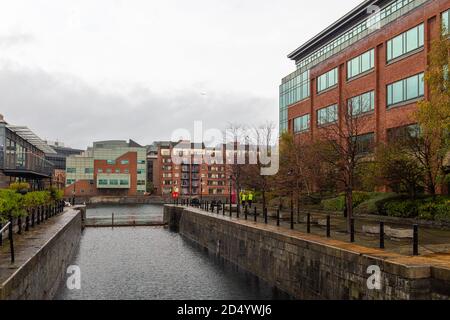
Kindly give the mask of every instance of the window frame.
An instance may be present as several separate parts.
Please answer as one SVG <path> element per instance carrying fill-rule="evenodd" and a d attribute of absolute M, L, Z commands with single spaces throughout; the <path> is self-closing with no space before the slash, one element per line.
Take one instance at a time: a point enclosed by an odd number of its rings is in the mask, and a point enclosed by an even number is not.
<path fill-rule="evenodd" d="M 390 39 L 386 41 L 386 63 L 389 64 L 398 60 L 416 51 L 424 49 L 425 39 L 425 27 L 424 23 L 420 23 L 414 27 L 409 29 Z M 408 44 L 407 40 L 408 34 L 411 32 L 416 29 L 416 33 L 417 41 L 418 46 L 415 48 L 408 51 Z M 401 44 L 401 54 L 394 56 L 394 51 L 395 49 L 394 42 L 398 40 Z"/>

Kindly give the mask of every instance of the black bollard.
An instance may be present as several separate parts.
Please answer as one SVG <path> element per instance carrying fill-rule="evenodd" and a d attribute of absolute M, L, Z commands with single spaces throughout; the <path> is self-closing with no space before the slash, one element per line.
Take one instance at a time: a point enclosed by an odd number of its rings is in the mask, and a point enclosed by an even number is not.
<path fill-rule="evenodd" d="M 239 219 L 240 211 L 240 205 L 238 202 L 237 207 L 237 216 L 236 214 L 237 219 Z"/>
<path fill-rule="evenodd" d="M 419 235 L 418 226 L 417 224 L 413 226 L 413 254 L 414 256 L 418 256 L 419 254 Z"/>
<path fill-rule="evenodd" d="M 309 212 L 307 215 L 307 233 L 311 233 L 311 216 Z"/>
<path fill-rule="evenodd" d="M 27 232 L 29 231 L 30 219 L 29 215 L 27 215 L 25 219 L 26 220 L 25 223 L 25 231 Z"/>
<path fill-rule="evenodd" d="M 21 217 L 18 217 L 17 221 L 18 227 L 18 234 L 21 235 L 22 233 L 22 221 Z"/>
<path fill-rule="evenodd" d="M 254 222 L 257 222 L 257 209 L 255 205 L 254 210 Z"/>
<path fill-rule="evenodd" d="M 355 231 L 354 220 L 353 217 L 350 221 L 350 242 L 353 243 L 355 242 Z"/>
<path fill-rule="evenodd" d="M 327 215 L 326 228 L 326 235 L 329 239 L 331 236 L 331 220 L 330 215 Z"/>
<path fill-rule="evenodd" d="M 248 208 L 249 207 L 245 206 L 245 220 L 248 220 Z"/>
<path fill-rule="evenodd" d="M 264 218 L 265 224 L 268 224 L 268 209 L 266 208 L 264 208 Z"/>
<path fill-rule="evenodd" d="M 217 209 L 216 207 L 217 211 L 217 215 L 221 214 L 220 213 L 221 206 L 218 204 L 217 205 Z"/>
<path fill-rule="evenodd" d="M 295 208 L 291 207 L 290 218 L 290 229 L 293 230 L 294 228 L 294 209 Z"/>
<path fill-rule="evenodd" d="M 380 229 L 379 233 L 380 237 L 380 249 L 385 249 L 385 237 L 384 226 L 384 222 L 382 221 L 380 221 Z"/>
<path fill-rule="evenodd" d="M 31 222 L 31 227 L 34 228 L 35 224 L 35 209 L 32 209 Z"/>
<path fill-rule="evenodd" d="M 223 203 L 222 211 L 223 215 L 224 216 L 225 216 L 226 204 L 227 203 Z"/>
<path fill-rule="evenodd" d="M 277 209 L 277 226 L 280 226 L 280 209 Z"/>

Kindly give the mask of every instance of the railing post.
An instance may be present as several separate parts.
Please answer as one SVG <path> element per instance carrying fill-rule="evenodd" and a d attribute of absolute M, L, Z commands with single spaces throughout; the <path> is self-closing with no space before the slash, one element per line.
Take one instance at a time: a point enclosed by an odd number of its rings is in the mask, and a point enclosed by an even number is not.
<path fill-rule="evenodd" d="M 268 224 L 268 209 L 266 208 L 264 208 L 264 220 L 265 224 Z"/>
<path fill-rule="evenodd" d="M 418 256 L 419 254 L 419 233 L 418 226 L 416 223 L 413 227 L 413 254 L 414 256 Z"/>
<path fill-rule="evenodd" d="M 329 239 L 331 236 L 331 220 L 330 215 L 327 215 L 326 226 L 326 235 Z"/>
<path fill-rule="evenodd" d="M 18 234 L 21 235 L 22 233 L 22 221 L 21 217 L 18 217 L 17 221 L 18 227 Z"/>
<path fill-rule="evenodd" d="M 278 207 L 277 212 L 277 226 L 280 226 L 280 210 Z"/>
<path fill-rule="evenodd" d="M 3 246 L 3 233 L 0 233 L 0 247 Z M 0 225 L 0 231 L 3 227 L 3 225 L 1 222 Z"/>
<path fill-rule="evenodd" d="M 353 243 L 355 242 L 355 232 L 354 219 L 353 217 L 350 221 L 350 242 Z"/>
<path fill-rule="evenodd" d="M 385 249 L 385 239 L 384 222 L 382 221 L 380 221 L 380 228 L 379 232 L 380 238 L 380 249 Z"/>
<path fill-rule="evenodd" d="M 294 228 L 294 210 L 293 206 L 291 206 L 290 219 L 290 229 L 293 230 Z"/>
<path fill-rule="evenodd" d="M 29 230 L 30 221 L 30 217 L 28 214 L 25 219 L 26 220 L 25 223 L 25 231 L 28 232 Z"/>
<path fill-rule="evenodd" d="M 309 212 L 307 215 L 307 233 L 311 233 L 311 215 Z"/>
<path fill-rule="evenodd" d="M 40 223 L 41 207 L 40 205 L 37 209 L 37 211 L 36 224 L 39 225 Z"/>
<path fill-rule="evenodd" d="M 9 230 L 9 239 L 10 245 L 11 259 L 11 263 L 14 263 L 15 261 L 14 243 L 13 236 L 13 219 L 11 215 L 9 218 L 10 219 Z"/>

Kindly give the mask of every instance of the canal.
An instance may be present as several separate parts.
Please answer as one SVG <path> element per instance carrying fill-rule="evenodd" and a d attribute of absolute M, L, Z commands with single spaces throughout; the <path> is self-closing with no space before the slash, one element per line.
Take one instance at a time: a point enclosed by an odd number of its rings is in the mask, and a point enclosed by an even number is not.
<path fill-rule="evenodd" d="M 81 267 L 81 290 L 69 290 L 63 281 L 56 299 L 85 299 L 89 300 L 108 299 L 116 300 L 143 299 L 171 300 L 180 299 L 209 300 L 217 299 L 252 300 L 285 299 L 289 297 L 272 287 L 256 277 L 213 255 L 177 234 L 160 227 L 126 227 L 122 228 L 88 228 L 84 230 L 78 251 L 71 264 Z M 87 216 L 110 216 L 112 212 L 116 215 L 125 217 L 131 215 L 135 216 L 143 215 L 162 220 L 163 210 L 162 206 L 150 205 L 142 205 L 130 206 L 103 206 L 88 209 Z"/>

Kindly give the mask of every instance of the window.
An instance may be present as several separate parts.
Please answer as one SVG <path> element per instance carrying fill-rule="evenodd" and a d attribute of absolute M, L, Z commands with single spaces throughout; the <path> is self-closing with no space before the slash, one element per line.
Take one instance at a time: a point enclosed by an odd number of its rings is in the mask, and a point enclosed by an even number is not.
<path fill-rule="evenodd" d="M 365 72 L 374 68 L 374 49 L 373 49 L 347 62 L 347 79 L 353 78 L 354 77 Z"/>
<path fill-rule="evenodd" d="M 144 164 L 147 162 L 144 160 L 138 160 L 137 163 L 140 164 Z"/>
<path fill-rule="evenodd" d="M 424 46 L 424 24 L 420 25 L 407 31 L 392 39 L 387 42 L 387 60 L 388 62 L 399 57 L 415 50 Z"/>
<path fill-rule="evenodd" d="M 143 169 L 138 169 L 137 172 L 137 174 L 144 174 L 145 172 L 145 170 Z"/>
<path fill-rule="evenodd" d="M 124 173 L 127 174 L 129 174 L 129 169 L 124 169 Z"/>
<path fill-rule="evenodd" d="M 374 133 L 370 133 L 362 135 L 361 135 L 354 137 L 353 136 L 353 141 L 356 142 L 355 147 L 356 145 L 356 150 L 357 154 L 364 154 L 372 152 L 374 145 Z"/>
<path fill-rule="evenodd" d="M 107 164 L 110 165 L 115 165 L 116 161 L 115 163 L 115 160 L 107 160 Z"/>
<path fill-rule="evenodd" d="M 125 186 L 129 185 L 129 184 L 128 180 L 120 180 L 120 185 Z"/>
<path fill-rule="evenodd" d="M 101 185 L 107 185 L 108 184 L 108 180 L 104 179 L 99 179 L 99 180 L 98 184 Z"/>
<path fill-rule="evenodd" d="M 420 132 L 420 128 L 418 124 L 413 124 L 411 125 L 393 128 L 388 129 L 387 131 L 387 135 L 388 143 L 393 143 L 398 142 L 402 143 L 404 142 L 411 141 L 410 139 L 419 137 Z"/>
<path fill-rule="evenodd" d="M 371 91 L 358 96 L 352 98 L 348 100 L 348 113 L 354 116 L 361 114 L 363 114 L 374 110 L 374 104 L 375 106 L 374 97 L 374 91 Z"/>
<path fill-rule="evenodd" d="M 142 186 L 146 184 L 146 181 L 144 180 L 138 180 L 137 183 L 138 186 Z"/>
<path fill-rule="evenodd" d="M 308 114 L 305 115 L 294 119 L 294 133 L 297 133 L 309 130 L 310 119 L 310 115 Z"/>
<path fill-rule="evenodd" d="M 305 99 L 310 96 L 310 74 L 309 69 L 301 73 L 297 72 L 285 79 L 280 87 L 280 132 L 285 132 L 288 128 L 288 115 L 287 110 L 288 106 Z"/>
<path fill-rule="evenodd" d="M 120 169 L 115 169 L 115 173 L 118 174 L 120 174 Z"/>
<path fill-rule="evenodd" d="M 317 82 L 317 89 L 318 93 L 323 91 L 334 86 L 338 83 L 338 69 L 336 68 L 318 77 Z"/>
<path fill-rule="evenodd" d="M 119 184 L 119 181 L 116 179 L 110 179 L 109 182 L 110 185 L 114 185 L 115 186 Z"/>
<path fill-rule="evenodd" d="M 69 185 L 74 184 L 76 180 L 72 179 L 67 179 L 66 184 Z"/>
<path fill-rule="evenodd" d="M 406 79 L 401 80 L 395 83 L 391 84 L 387 86 L 387 105 L 388 107 L 396 104 L 421 97 L 424 95 L 424 74 L 422 73 Z"/>
<path fill-rule="evenodd" d="M 66 172 L 67 170 L 67 173 L 76 173 L 76 168 L 67 168 Z"/>
<path fill-rule="evenodd" d="M 94 173 L 94 169 L 92 168 L 85 168 L 85 174 L 93 174 Z"/>
<path fill-rule="evenodd" d="M 450 24 L 449 26 L 450 10 L 445 11 L 447 12 L 442 13 L 442 24 L 443 30 L 445 33 L 449 33 L 450 29 L 449 31 Z"/>
<path fill-rule="evenodd" d="M 103 173 L 103 169 L 98 169 L 98 173 Z"/>
<path fill-rule="evenodd" d="M 317 111 L 317 124 L 319 125 L 323 125 L 336 122 L 338 119 L 338 107 L 337 105 L 334 105 L 321 109 Z"/>
<path fill-rule="evenodd" d="M 128 165 L 129 164 L 129 160 L 121 160 L 121 164 L 124 165 Z"/>
<path fill-rule="evenodd" d="M 107 173 L 112 173 L 112 169 L 107 169 L 107 171 L 106 169 Z"/>

